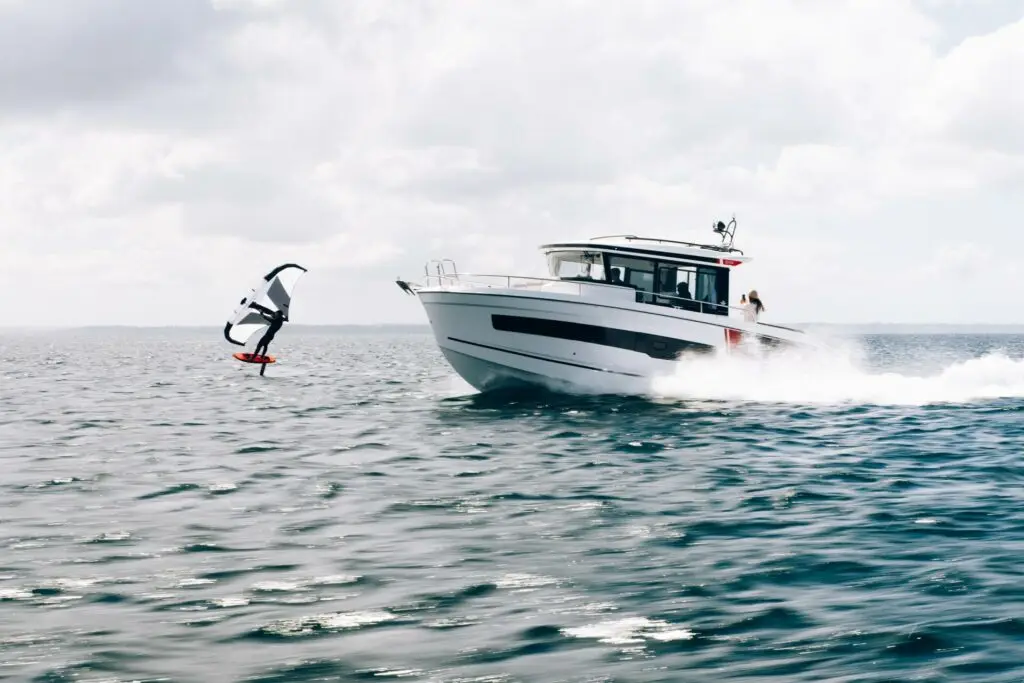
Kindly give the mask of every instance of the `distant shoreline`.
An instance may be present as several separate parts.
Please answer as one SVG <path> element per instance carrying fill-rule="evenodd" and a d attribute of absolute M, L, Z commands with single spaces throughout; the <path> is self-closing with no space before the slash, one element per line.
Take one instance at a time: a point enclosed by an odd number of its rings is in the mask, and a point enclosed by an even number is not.
<path fill-rule="evenodd" d="M 1024 334 L 1024 324 L 918 324 L 896 323 L 852 324 L 818 323 L 784 323 L 789 326 L 823 332 L 862 335 L 880 334 L 885 335 L 938 335 L 961 334 Z M 0 326 L 0 333 L 27 332 L 120 331 L 208 331 L 218 335 L 222 331 L 220 326 L 204 325 L 162 326 L 134 325 L 95 325 L 85 326 Z M 296 331 L 365 334 L 382 333 L 405 334 L 430 334 L 430 326 L 423 324 L 367 324 L 363 325 L 341 324 L 314 325 L 310 324 L 290 324 L 287 329 Z"/>
<path fill-rule="evenodd" d="M 898 323 L 852 324 L 817 323 L 799 323 L 792 326 L 804 329 L 810 329 L 827 332 L 831 331 L 850 334 L 890 334 L 921 335 L 961 334 L 1024 334 L 1024 324 L 920 324 Z"/>

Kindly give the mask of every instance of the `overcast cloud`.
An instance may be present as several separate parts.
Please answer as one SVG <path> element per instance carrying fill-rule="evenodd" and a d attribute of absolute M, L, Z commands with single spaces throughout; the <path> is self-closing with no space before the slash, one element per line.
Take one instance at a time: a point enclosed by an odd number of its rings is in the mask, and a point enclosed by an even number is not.
<path fill-rule="evenodd" d="M 429 258 L 454 257 L 463 271 L 541 273 L 544 265 L 535 247 L 544 241 L 622 232 L 708 240 L 712 221 L 738 215 L 737 244 L 756 260 L 736 271 L 738 286 L 760 290 L 774 320 L 840 322 L 1024 322 L 1024 265 L 1024 0 L 517 0 L 509 2 L 413 0 L 0 0 L 0 280 L 11 325 L 220 324 L 263 271 L 292 260 L 311 269 L 296 294 L 296 323 L 426 322 L 418 303 L 392 284 L 396 276 L 416 277 Z"/>

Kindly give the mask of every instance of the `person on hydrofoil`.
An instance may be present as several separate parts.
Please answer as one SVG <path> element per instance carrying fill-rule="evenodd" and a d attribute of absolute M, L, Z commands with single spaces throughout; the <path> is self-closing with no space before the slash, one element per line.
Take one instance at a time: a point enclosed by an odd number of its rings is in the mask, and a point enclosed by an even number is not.
<path fill-rule="evenodd" d="M 272 311 L 258 304 L 252 303 L 249 307 L 257 311 L 268 323 L 269 327 L 265 334 L 261 337 L 254 350 L 254 356 L 266 355 L 268 350 L 269 345 L 273 340 L 276 334 L 288 319 L 286 312 L 283 310 Z M 263 354 L 259 353 L 262 348 Z"/>

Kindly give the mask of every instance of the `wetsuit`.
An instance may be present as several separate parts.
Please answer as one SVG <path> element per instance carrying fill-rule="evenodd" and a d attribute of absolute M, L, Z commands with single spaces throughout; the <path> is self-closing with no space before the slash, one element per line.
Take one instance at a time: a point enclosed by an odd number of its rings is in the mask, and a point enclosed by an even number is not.
<path fill-rule="evenodd" d="M 269 323 L 269 327 L 265 334 L 261 337 L 254 350 L 254 355 L 264 355 L 267 353 L 269 344 L 272 342 L 276 334 L 287 319 L 283 312 L 277 311 L 272 313 L 267 309 L 261 306 L 252 305 L 251 307 L 258 311 L 265 320 Z"/>

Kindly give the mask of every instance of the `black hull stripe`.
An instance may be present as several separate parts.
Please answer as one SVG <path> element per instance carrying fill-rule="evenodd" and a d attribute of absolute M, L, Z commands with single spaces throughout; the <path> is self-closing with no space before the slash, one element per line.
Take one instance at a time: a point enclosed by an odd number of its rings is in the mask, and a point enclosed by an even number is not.
<path fill-rule="evenodd" d="M 694 319 L 688 317 L 672 316 L 652 311 L 641 311 L 633 309 L 581 301 L 569 301 L 548 299 L 508 294 L 495 295 L 479 292 L 457 291 L 420 291 L 418 295 L 429 294 L 450 294 L 464 296 L 484 296 L 520 299 L 535 301 L 554 301 L 574 305 L 581 305 L 643 314 L 706 325 L 710 325 L 723 329 L 731 329 L 745 334 L 749 331 L 708 321 Z M 761 327 L 770 327 L 800 334 L 805 334 L 801 330 L 765 323 L 756 323 Z M 758 337 L 786 343 L 792 341 L 777 337 L 773 337 L 769 335 L 757 335 Z M 477 304 L 453 304 L 446 302 L 435 302 L 439 305 L 470 305 L 477 306 Z"/>
<path fill-rule="evenodd" d="M 483 344 L 448 336 L 448 340 L 477 347 L 532 359 L 604 373 L 640 378 L 645 377 L 639 374 L 616 371 L 560 360 L 545 357 L 536 355 Z"/>
<path fill-rule="evenodd" d="M 714 350 L 715 346 L 675 338 L 633 331 L 552 319 L 512 315 L 492 314 L 492 328 L 501 331 L 573 341 L 620 349 L 644 354 L 650 357 L 662 360 L 675 360 L 683 351 L 694 351 L 707 352 Z"/>

